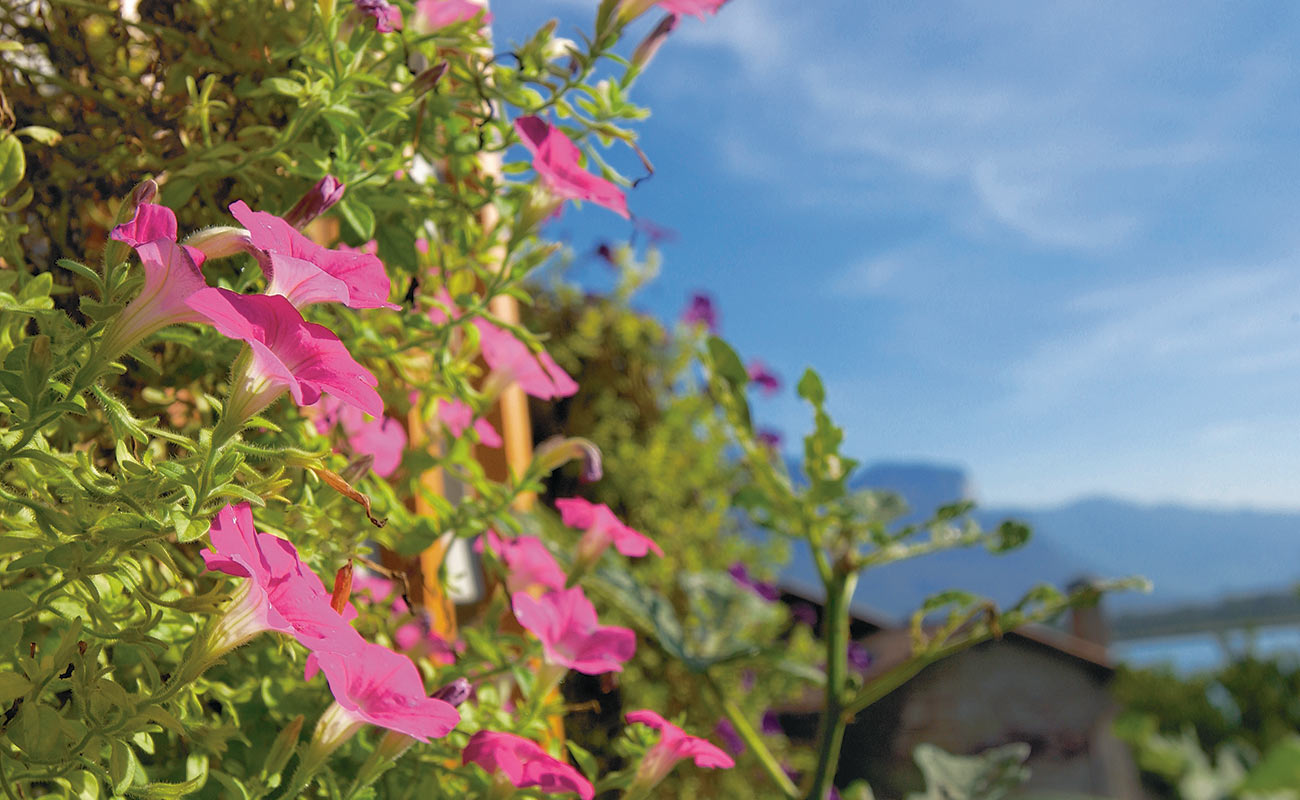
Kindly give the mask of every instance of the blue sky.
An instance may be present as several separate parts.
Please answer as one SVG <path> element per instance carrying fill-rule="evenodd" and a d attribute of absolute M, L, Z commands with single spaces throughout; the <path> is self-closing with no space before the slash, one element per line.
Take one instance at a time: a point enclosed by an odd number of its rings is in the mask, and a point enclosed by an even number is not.
<path fill-rule="evenodd" d="M 629 196 L 633 211 L 680 233 L 665 249 L 663 276 L 638 299 L 645 309 L 671 320 L 697 288 L 718 298 L 725 334 L 746 356 L 761 357 L 792 383 L 806 364 L 821 370 L 852 454 L 864 460 L 923 458 L 966 466 L 985 503 L 1047 505 L 1092 494 L 1203 505 L 1300 508 L 1300 237 L 1297 233 L 1300 74 L 1294 56 L 1300 6 L 1286 3 L 933 2 L 733 0 L 714 19 L 685 19 L 635 89 L 654 114 L 639 130 L 658 173 Z M 778 399 L 756 401 L 758 416 L 796 442 L 807 416 L 788 387 Z M 576 239 L 627 234 L 627 226 L 602 209 L 587 209 L 559 224 Z M 589 27 L 594 0 L 565 0 L 520 9 L 535 21 L 554 9 L 567 27 Z M 508 36 L 513 3 L 496 3 L 497 21 Z"/>

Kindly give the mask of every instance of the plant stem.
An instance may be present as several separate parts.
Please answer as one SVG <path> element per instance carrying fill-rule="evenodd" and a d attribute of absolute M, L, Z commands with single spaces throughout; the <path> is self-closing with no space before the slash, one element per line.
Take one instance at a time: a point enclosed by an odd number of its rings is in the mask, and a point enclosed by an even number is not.
<path fill-rule="evenodd" d="M 836 572 L 827 586 L 826 616 L 823 634 L 826 643 L 827 677 L 823 717 L 819 734 L 818 756 L 811 789 L 807 796 L 809 800 L 824 800 L 832 784 L 838 762 L 846 726 L 849 718 L 844 706 L 848 666 L 849 608 L 857 580 L 857 572 L 845 574 Z"/>
<path fill-rule="evenodd" d="M 710 673 L 706 672 L 704 676 L 708 684 L 721 701 L 724 712 L 738 734 L 758 759 L 767 774 L 778 786 L 785 798 L 798 798 L 798 789 L 739 707 L 725 695 L 715 679 Z"/>

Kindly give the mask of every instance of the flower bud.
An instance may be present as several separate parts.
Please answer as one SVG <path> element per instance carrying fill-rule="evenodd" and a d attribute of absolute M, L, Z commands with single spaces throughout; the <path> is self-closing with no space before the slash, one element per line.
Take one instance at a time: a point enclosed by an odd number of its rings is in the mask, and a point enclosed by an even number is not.
<path fill-rule="evenodd" d="M 651 60 L 666 40 L 668 36 L 676 27 L 678 23 L 678 17 L 673 14 L 667 14 L 659 23 L 637 46 L 632 55 L 630 62 L 633 71 L 640 72 Z"/>
<path fill-rule="evenodd" d="M 548 473 L 557 469 L 572 460 L 581 460 L 582 469 L 580 479 L 584 484 L 600 480 L 603 474 L 601 450 L 592 442 L 583 438 L 554 436 L 540 444 L 535 450 L 534 459 L 541 467 L 543 471 Z"/>
<path fill-rule="evenodd" d="M 437 85 L 449 70 L 449 62 L 442 61 L 437 64 L 420 72 L 412 82 L 411 87 L 415 97 L 419 97 L 431 90 Z"/>
<path fill-rule="evenodd" d="M 299 738 L 305 719 L 304 715 L 298 714 L 277 736 L 268 752 L 261 774 L 266 777 L 274 776 L 281 773 L 297 746 Z"/>
<path fill-rule="evenodd" d="M 327 174 L 308 191 L 283 218 L 289 224 L 300 230 L 318 216 L 326 211 L 339 201 L 344 194 L 345 186 L 331 175 Z"/>
<path fill-rule="evenodd" d="M 158 191 L 158 185 L 153 179 L 147 179 L 143 181 L 133 190 L 132 197 L 133 210 L 141 204 L 152 202 L 156 196 Z"/>
<path fill-rule="evenodd" d="M 251 239 L 246 229 L 230 226 L 215 226 L 202 229 L 188 236 L 182 243 L 203 253 L 205 259 L 223 258 L 251 250 Z"/>
<path fill-rule="evenodd" d="M 455 707 L 465 702 L 470 696 L 472 688 L 467 678 L 461 677 L 435 691 L 431 696 L 436 699 L 442 700 Z"/>

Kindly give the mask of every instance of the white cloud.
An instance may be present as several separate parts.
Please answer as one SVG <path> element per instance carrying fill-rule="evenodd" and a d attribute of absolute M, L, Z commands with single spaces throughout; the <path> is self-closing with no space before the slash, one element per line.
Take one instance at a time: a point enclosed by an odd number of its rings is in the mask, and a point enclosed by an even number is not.
<path fill-rule="evenodd" d="M 844 298 L 858 298 L 878 296 L 884 294 L 889 284 L 905 266 L 905 259 L 896 253 L 865 258 L 853 263 L 832 276 L 827 289 L 831 295 Z"/>

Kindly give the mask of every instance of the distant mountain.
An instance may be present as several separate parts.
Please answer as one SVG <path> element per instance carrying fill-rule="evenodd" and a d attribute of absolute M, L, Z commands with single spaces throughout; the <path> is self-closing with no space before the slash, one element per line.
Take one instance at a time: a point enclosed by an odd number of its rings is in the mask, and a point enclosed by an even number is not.
<path fill-rule="evenodd" d="M 1219 600 L 1225 595 L 1284 589 L 1300 580 L 1300 513 L 1215 510 L 1166 505 L 1154 506 L 1094 497 L 1051 509 L 978 509 L 974 517 L 987 528 L 1009 517 L 1030 523 L 1035 535 L 1023 549 L 998 557 L 980 549 L 945 552 L 868 571 L 861 580 L 855 601 L 891 615 L 902 615 L 915 609 L 925 597 L 943 589 L 961 588 L 989 597 L 1002 605 L 1013 601 L 1034 584 L 1045 581 L 1061 587 L 1082 576 L 1118 577 L 1141 573 L 1155 584 L 1153 595 L 1120 595 L 1106 600 L 1111 610 L 1131 610 Z M 902 495 L 913 510 L 906 521 L 921 520 L 937 506 L 970 497 L 971 483 L 961 468 L 923 463 L 880 463 L 863 468 L 850 483 L 856 488 L 890 489 Z M 815 583 L 815 570 L 808 552 L 796 552 L 784 575 L 795 583 Z"/>

